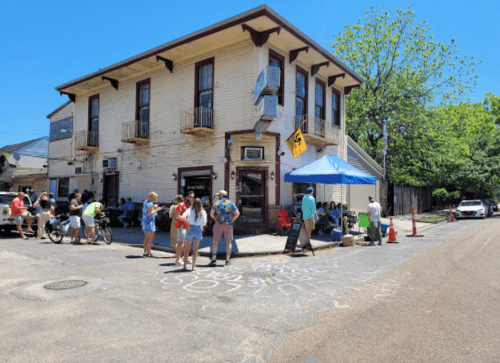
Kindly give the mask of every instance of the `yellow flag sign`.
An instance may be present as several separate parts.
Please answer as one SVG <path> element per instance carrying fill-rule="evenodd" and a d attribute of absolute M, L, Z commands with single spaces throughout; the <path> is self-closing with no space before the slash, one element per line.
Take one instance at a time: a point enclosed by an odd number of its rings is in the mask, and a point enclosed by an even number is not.
<path fill-rule="evenodd" d="M 305 142 L 302 134 L 300 128 L 296 128 L 298 129 L 286 140 L 286 142 L 291 151 L 293 157 L 295 158 L 300 155 L 307 150 L 306 144 Z"/>

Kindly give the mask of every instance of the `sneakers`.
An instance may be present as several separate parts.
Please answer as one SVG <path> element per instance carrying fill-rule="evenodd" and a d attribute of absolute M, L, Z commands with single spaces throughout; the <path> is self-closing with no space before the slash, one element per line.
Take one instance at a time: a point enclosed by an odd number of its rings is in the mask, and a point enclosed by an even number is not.
<path fill-rule="evenodd" d="M 379 240 L 378 245 L 382 245 L 382 241 L 380 241 Z"/>
<path fill-rule="evenodd" d="M 376 246 L 376 245 L 373 241 L 369 243 L 368 246 Z"/>
<path fill-rule="evenodd" d="M 227 266 L 231 265 L 231 264 L 230 260 L 226 260 L 225 262 L 225 266 Z"/>
<path fill-rule="evenodd" d="M 217 260 L 211 260 L 209 264 L 208 263 L 208 267 L 215 267 L 217 266 L 216 261 Z"/>
<path fill-rule="evenodd" d="M 179 265 L 183 265 L 184 264 L 180 261 L 176 260 L 174 263 L 174 265 L 179 266 Z"/>

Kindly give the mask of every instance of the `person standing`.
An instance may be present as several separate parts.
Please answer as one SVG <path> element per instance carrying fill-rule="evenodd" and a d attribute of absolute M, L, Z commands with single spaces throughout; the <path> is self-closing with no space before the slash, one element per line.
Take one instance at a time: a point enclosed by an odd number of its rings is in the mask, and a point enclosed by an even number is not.
<path fill-rule="evenodd" d="M 177 226 L 177 216 L 176 209 L 179 204 L 182 203 L 184 199 L 182 195 L 178 194 L 174 199 L 174 204 L 170 205 L 169 216 L 171 218 L 170 235 L 170 244 L 172 248 L 174 248 L 176 259 L 175 264 L 177 265 L 181 264 L 180 258 L 181 254 L 182 247 L 182 243 L 178 243 L 177 229 L 176 224 Z"/>
<path fill-rule="evenodd" d="M 174 264 L 178 265 L 182 264 L 181 259 L 183 252 L 183 246 L 185 239 L 185 235 L 186 231 L 189 226 L 186 220 L 182 219 L 182 215 L 189 209 L 192 202 L 194 196 L 194 192 L 189 192 L 186 197 L 185 201 L 181 201 L 175 208 L 176 228 L 177 245 L 176 254 L 176 260 Z M 188 263 L 192 263 L 189 260 L 189 255 L 188 258 Z"/>
<path fill-rule="evenodd" d="M 226 260 L 225 265 L 230 265 L 230 260 L 233 235 L 233 225 L 234 223 L 240 215 L 238 210 L 234 203 L 227 199 L 227 193 L 224 189 L 216 193 L 219 199 L 213 206 L 210 213 L 211 218 L 213 219 L 215 223 L 213 229 L 212 259 L 208 266 L 211 267 L 216 267 L 216 256 L 218 248 L 218 244 L 222 237 L 223 234 L 226 245 Z"/>
<path fill-rule="evenodd" d="M 79 243 L 80 238 L 79 237 L 79 233 L 81 226 L 81 219 L 80 217 L 83 206 L 81 202 L 81 196 L 78 192 L 74 194 L 74 199 L 72 199 L 69 205 L 70 221 L 71 230 L 70 235 L 71 240 L 70 243 Z"/>
<path fill-rule="evenodd" d="M 14 219 L 16 226 L 21 238 L 28 239 L 24 234 L 22 230 L 22 224 L 25 217 L 27 220 L 28 227 L 26 232 L 33 233 L 35 232 L 31 229 L 32 219 L 33 218 L 27 210 L 27 206 L 26 208 L 23 201 L 25 194 L 21 191 L 17 196 L 17 197 L 12 200 L 11 205 L 11 215 Z"/>
<path fill-rule="evenodd" d="M 95 244 L 95 218 L 97 214 L 104 215 L 103 211 L 102 213 L 103 206 L 101 202 L 93 202 L 88 205 L 85 209 L 83 213 L 82 217 L 86 226 L 87 231 L 86 235 L 87 239 L 87 244 Z M 90 242 L 90 237 L 92 238 L 92 242 Z"/>
<path fill-rule="evenodd" d="M 303 197 L 302 202 L 302 209 L 305 229 L 309 240 L 311 239 L 311 233 L 315 228 L 315 222 L 319 219 L 316 210 L 315 199 L 312 194 L 313 194 L 314 190 L 311 186 L 307 190 L 307 194 Z"/>
<path fill-rule="evenodd" d="M 201 199 L 196 198 L 193 203 L 191 208 L 184 213 L 181 218 L 186 220 L 189 225 L 185 235 L 185 240 L 183 245 L 184 255 L 184 269 L 187 269 L 188 258 L 191 247 L 191 241 L 193 244 L 192 271 L 196 270 L 196 263 L 198 247 L 202 237 L 203 228 L 207 222 L 207 216 L 202 204 Z"/>
<path fill-rule="evenodd" d="M 76 188 L 75 188 L 72 193 L 69 194 L 68 199 L 69 202 L 74 199 L 76 193 L 79 193 L 79 190 Z"/>
<path fill-rule="evenodd" d="M 157 212 L 162 210 L 162 207 L 155 208 L 154 204 L 158 199 L 158 195 L 154 192 L 150 192 L 147 199 L 143 202 L 142 217 L 142 229 L 145 235 L 143 246 L 144 250 L 143 257 L 153 257 L 151 250 L 152 242 L 155 236 L 156 229 L 154 216 Z"/>
<path fill-rule="evenodd" d="M 53 206 L 46 192 L 42 192 L 37 200 L 34 205 L 34 207 L 40 207 L 40 213 L 38 219 L 38 237 L 42 239 L 46 239 L 45 224 L 50 220 L 51 216 L 51 211 Z"/>
<path fill-rule="evenodd" d="M 378 240 L 378 245 L 382 245 L 381 228 L 381 207 L 379 203 L 375 201 L 374 197 L 369 196 L 369 203 L 367 208 L 369 221 L 370 221 L 370 238 L 371 242 L 370 242 L 369 246 L 375 246 L 375 240 Z"/>

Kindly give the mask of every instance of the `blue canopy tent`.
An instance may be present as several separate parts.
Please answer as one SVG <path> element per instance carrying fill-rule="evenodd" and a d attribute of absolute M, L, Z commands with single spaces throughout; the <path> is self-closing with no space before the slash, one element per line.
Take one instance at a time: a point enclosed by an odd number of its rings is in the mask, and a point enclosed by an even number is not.
<path fill-rule="evenodd" d="M 376 177 L 373 176 L 356 168 L 339 157 L 330 155 L 325 155 L 319 159 L 301 168 L 285 174 L 285 182 L 306 183 L 339 184 L 376 184 Z M 343 215 L 343 201 L 341 204 L 341 215 Z M 341 199 L 343 199 L 343 191 L 341 187 Z M 342 228 L 343 218 L 341 218 L 341 230 Z"/>

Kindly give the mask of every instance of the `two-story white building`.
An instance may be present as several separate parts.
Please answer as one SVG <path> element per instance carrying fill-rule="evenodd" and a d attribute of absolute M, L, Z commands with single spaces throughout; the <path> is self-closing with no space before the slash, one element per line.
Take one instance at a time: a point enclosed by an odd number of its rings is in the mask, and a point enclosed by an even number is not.
<path fill-rule="evenodd" d="M 86 165 L 88 180 L 100 197 L 106 200 L 130 197 L 136 202 L 143 201 L 151 190 L 157 192 L 161 202 L 171 202 L 176 194 L 194 190 L 198 197 L 212 198 L 218 190 L 225 189 L 241 209 L 240 228 L 261 228 L 272 223 L 280 206 L 293 204 L 295 194 L 307 186 L 284 183 L 285 173 L 309 163 L 327 153 L 347 158 L 344 116 L 344 98 L 363 81 L 357 74 L 269 7 L 264 5 L 57 87 L 58 91 L 69 96 L 74 103 L 73 127 L 74 169 Z M 259 74 L 268 66 L 279 67 L 281 76 L 277 97 L 277 114 L 265 132 L 259 133 L 255 131 L 257 110 L 254 101 L 254 91 Z M 307 152 L 294 159 L 284 142 L 300 124 L 307 144 Z M 340 201 L 340 186 L 317 186 L 317 201 Z"/>

